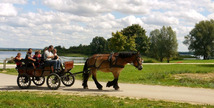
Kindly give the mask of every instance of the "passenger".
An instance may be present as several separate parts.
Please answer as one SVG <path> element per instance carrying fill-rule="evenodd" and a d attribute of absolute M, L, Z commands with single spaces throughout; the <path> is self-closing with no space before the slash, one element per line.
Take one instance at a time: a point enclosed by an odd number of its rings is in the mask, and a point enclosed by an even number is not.
<path fill-rule="evenodd" d="M 25 59 L 27 59 L 34 62 L 37 60 L 33 59 L 32 54 L 32 50 L 33 49 L 29 48 L 27 53 Z M 33 66 L 35 70 L 36 68 L 34 64 L 35 63 L 29 63 L 28 66 Z"/>
<path fill-rule="evenodd" d="M 52 67 L 53 65 L 52 72 L 55 72 L 53 71 L 58 69 L 57 66 L 57 61 L 56 60 L 52 60 L 54 57 L 53 53 L 51 51 L 53 50 L 53 46 L 51 45 L 47 48 L 49 49 L 45 51 L 44 54 L 44 59 L 46 60 L 45 63 L 50 64 Z"/>
<path fill-rule="evenodd" d="M 16 55 L 15 60 L 17 60 L 16 63 L 17 67 L 21 67 L 22 66 L 22 62 L 19 61 L 23 59 L 22 57 L 21 59 L 21 53 L 17 53 L 17 57 Z"/>
<path fill-rule="evenodd" d="M 53 51 L 54 59 L 52 59 L 57 61 L 57 68 L 60 69 L 61 61 L 59 60 L 59 56 L 57 54 L 57 49 L 54 49 Z"/>
<path fill-rule="evenodd" d="M 38 57 L 41 58 L 41 50 L 38 50 Z"/>
<path fill-rule="evenodd" d="M 53 49 L 54 60 L 58 60 L 59 58 L 57 54 L 57 49 Z"/>
<path fill-rule="evenodd" d="M 34 63 L 36 67 L 39 67 L 40 65 L 40 61 L 39 52 L 37 52 L 39 51 L 35 52 L 35 54 L 33 58 L 34 59 L 36 60 Z"/>
<path fill-rule="evenodd" d="M 35 51 L 35 55 L 33 56 L 33 58 L 38 58 L 36 60 L 38 59 L 38 62 L 40 63 L 41 62 L 41 57 L 43 57 L 41 56 L 41 50 L 37 50 Z M 35 56 L 36 56 L 36 57 Z"/>

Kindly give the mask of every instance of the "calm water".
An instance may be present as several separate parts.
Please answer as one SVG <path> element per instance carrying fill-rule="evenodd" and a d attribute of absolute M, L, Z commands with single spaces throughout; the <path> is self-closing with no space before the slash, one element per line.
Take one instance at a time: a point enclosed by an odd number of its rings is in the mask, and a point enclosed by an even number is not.
<path fill-rule="evenodd" d="M 25 51 L 0 51 L 0 63 L 4 63 L 2 62 L 7 58 L 15 57 L 16 56 L 18 52 L 21 53 L 21 57 L 24 58 L 26 54 L 26 52 Z"/>
<path fill-rule="evenodd" d="M 7 58 L 15 57 L 16 56 L 18 52 L 21 53 L 21 57 L 24 58 L 25 58 L 26 52 L 25 51 L 0 51 L 0 63 L 4 63 L 2 62 Z M 60 56 L 60 58 L 63 62 L 66 61 L 71 61 L 72 60 L 76 63 L 84 63 L 85 62 L 85 58 L 83 57 L 68 57 Z M 34 52 L 33 53 L 34 55 Z"/>

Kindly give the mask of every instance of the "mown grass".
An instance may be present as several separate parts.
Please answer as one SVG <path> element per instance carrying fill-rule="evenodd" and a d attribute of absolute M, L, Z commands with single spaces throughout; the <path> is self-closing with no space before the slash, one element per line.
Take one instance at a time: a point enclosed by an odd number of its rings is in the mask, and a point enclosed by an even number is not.
<path fill-rule="evenodd" d="M 70 53 L 68 54 L 59 54 L 59 56 L 74 57 L 89 57 L 86 55 L 82 54 Z"/>
<path fill-rule="evenodd" d="M 135 67 L 131 65 L 127 65 L 121 73 L 119 77 L 119 83 L 129 83 L 148 84 L 157 85 L 178 86 L 195 87 L 212 88 L 213 90 L 214 86 L 214 78 L 211 80 L 204 80 L 188 78 L 183 78 L 177 79 L 172 76 L 176 74 L 189 73 L 213 73 L 214 71 L 214 65 L 203 64 L 203 65 L 188 64 L 182 65 L 184 64 L 174 64 L 172 65 L 144 65 L 144 69 L 140 71 L 135 68 Z M 103 81 L 105 82 L 113 80 L 113 76 L 112 73 L 105 73 L 98 71 L 97 74 L 98 81 Z M 81 65 L 77 65 L 70 71 L 73 73 L 78 72 L 83 70 L 83 66 Z M 7 74 L 17 75 L 17 73 L 15 69 L 14 69 L 5 70 L 8 72 L 3 72 Z M 80 74 L 76 76 L 76 79 L 82 79 L 82 75 Z M 3 73 L 1 69 L 0 68 L 0 72 Z M 90 80 L 92 80 L 91 77 Z"/>
<path fill-rule="evenodd" d="M 171 63 L 214 63 L 214 60 L 173 60 L 171 61 L 169 62 Z"/>
<path fill-rule="evenodd" d="M 165 107 L 172 108 L 170 107 L 181 108 L 199 108 L 204 107 L 209 108 L 213 108 L 214 106 L 206 105 L 190 105 L 192 104 L 173 102 L 157 101 L 145 99 L 139 99 L 121 98 L 111 97 L 103 95 L 101 96 L 92 96 L 68 95 L 64 95 L 56 93 L 35 92 L 10 92 L 0 91 L 0 107 L 5 108 L 11 107 L 22 108 L 32 108 L 48 107 L 53 108 L 51 107 L 58 108 L 85 108 L 87 107 L 92 108 L 90 107 L 97 108 L 110 108 L 108 107 L 115 108 L 120 107 L 125 108 L 129 107 L 140 108 L 154 108 Z"/>
<path fill-rule="evenodd" d="M 119 82 L 128 83 L 150 84 L 155 85 L 165 85 L 170 86 L 172 85 L 177 86 L 196 87 L 210 88 L 214 88 L 214 79 L 209 81 L 207 81 L 196 79 L 188 79 L 186 78 L 176 79 L 172 76 L 176 74 L 189 73 L 209 73 L 214 72 L 214 65 L 186 65 L 176 64 L 174 65 L 144 65 L 144 69 L 140 71 L 135 68 L 135 67 L 130 65 L 126 65 L 125 69 L 122 71 L 119 77 Z M 108 81 L 113 80 L 113 75 L 110 73 L 105 73 L 98 71 L 97 73 L 97 77 L 99 81 Z M 83 67 L 84 66 L 75 66 L 75 68 L 70 72 L 73 72 L 82 71 Z M 81 75 L 78 75 L 77 78 L 81 79 Z"/>

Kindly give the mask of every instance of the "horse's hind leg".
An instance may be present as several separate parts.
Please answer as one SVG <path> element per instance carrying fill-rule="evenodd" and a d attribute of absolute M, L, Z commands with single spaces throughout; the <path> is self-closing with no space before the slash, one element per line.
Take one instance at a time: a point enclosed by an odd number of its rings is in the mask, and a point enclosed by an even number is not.
<path fill-rule="evenodd" d="M 84 89 L 88 89 L 88 87 L 87 82 L 91 74 L 91 72 L 87 72 L 89 71 L 83 73 L 83 81 L 82 85 Z"/>
<path fill-rule="evenodd" d="M 96 74 L 97 70 L 93 69 L 95 70 L 92 70 L 92 78 L 94 81 L 96 85 L 99 90 L 103 90 L 102 89 L 103 86 L 97 81 Z"/>

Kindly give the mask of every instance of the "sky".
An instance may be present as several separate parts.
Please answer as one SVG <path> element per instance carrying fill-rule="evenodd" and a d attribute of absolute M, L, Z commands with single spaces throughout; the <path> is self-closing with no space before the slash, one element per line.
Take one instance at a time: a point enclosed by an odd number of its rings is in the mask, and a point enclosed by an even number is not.
<path fill-rule="evenodd" d="M 92 40 L 95 36 L 101 36 L 107 39 L 111 37 L 112 32 L 120 31 L 124 28 L 133 24 L 140 24 L 146 31 L 147 37 L 152 30 L 159 29 L 163 26 L 171 26 L 176 33 L 178 42 L 178 51 L 188 51 L 188 47 L 183 44 L 184 38 L 194 27 L 196 23 L 202 20 L 209 20 L 214 18 L 214 0 L 0 0 L 0 47 L 5 48 L 43 48 L 46 46 L 53 45 L 55 46 L 60 45 L 68 48 L 71 46 L 77 46 L 80 44 L 85 45 L 89 45 Z"/>

